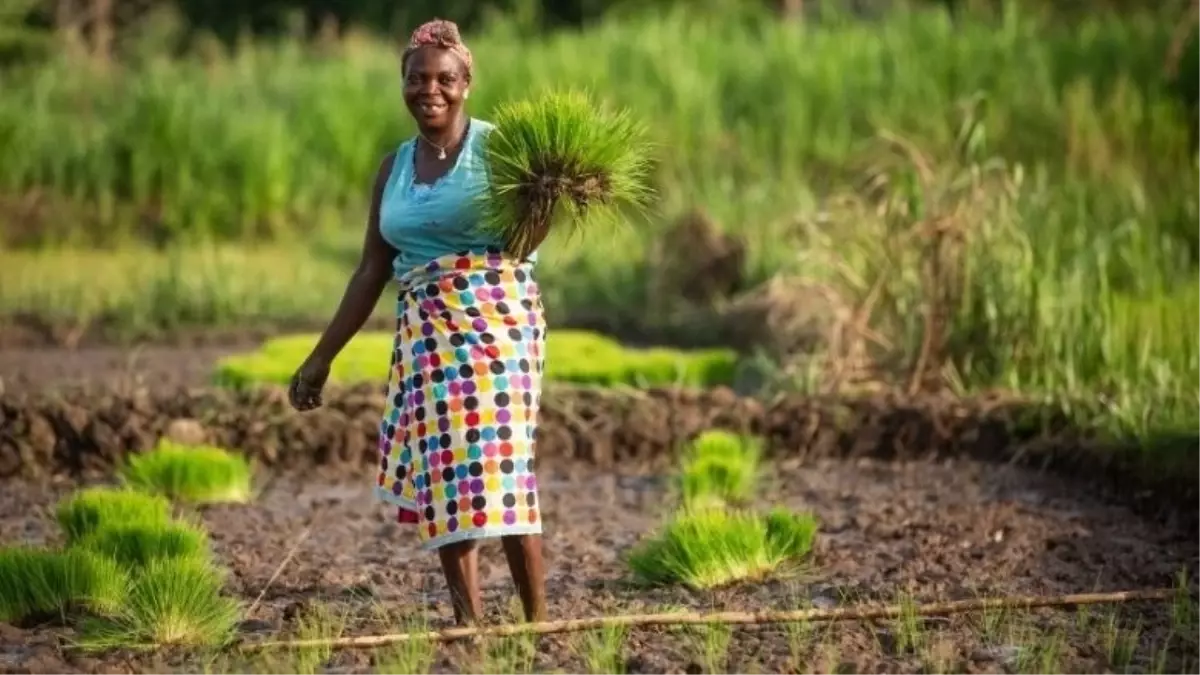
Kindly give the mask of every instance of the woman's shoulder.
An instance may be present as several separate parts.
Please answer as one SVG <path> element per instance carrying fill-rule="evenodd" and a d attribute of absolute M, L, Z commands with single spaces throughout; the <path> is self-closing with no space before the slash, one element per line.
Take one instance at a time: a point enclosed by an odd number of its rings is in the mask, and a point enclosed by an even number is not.
<path fill-rule="evenodd" d="M 491 131 L 495 129 L 495 125 L 487 121 L 474 118 L 471 118 L 470 122 L 471 126 L 468 134 L 468 154 L 470 158 L 471 165 L 474 167 L 478 166 L 483 160 L 486 150 L 486 140 Z"/>
<path fill-rule="evenodd" d="M 484 139 L 489 133 L 495 129 L 495 125 L 489 121 L 476 118 L 471 118 L 470 122 L 472 129 L 471 135 L 476 139 Z"/>

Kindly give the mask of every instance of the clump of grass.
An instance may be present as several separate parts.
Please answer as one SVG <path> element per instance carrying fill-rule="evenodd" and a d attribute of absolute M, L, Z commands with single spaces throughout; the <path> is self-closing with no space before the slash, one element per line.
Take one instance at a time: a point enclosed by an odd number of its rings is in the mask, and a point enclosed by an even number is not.
<path fill-rule="evenodd" d="M 694 650 L 698 652 L 704 672 L 711 673 L 720 673 L 729 672 L 728 664 L 729 660 L 729 648 L 732 636 L 732 628 L 726 624 L 715 623 L 695 627 L 691 632 L 692 634 L 690 641 Z"/>
<path fill-rule="evenodd" d="M 332 606 L 324 603 L 319 603 L 306 610 L 298 621 L 297 630 L 298 639 L 334 640 L 342 636 L 346 627 L 346 611 L 336 612 Z M 333 653 L 333 648 L 328 646 L 296 649 L 294 664 L 297 673 L 316 673 L 324 671 Z"/>
<path fill-rule="evenodd" d="M 155 559 L 148 562 L 130 587 L 128 598 L 119 611 L 110 616 L 85 622 L 80 644 L 87 649 L 104 649 L 116 647 L 150 647 L 167 645 L 188 646 L 211 646 L 223 644 L 233 635 L 240 613 L 238 603 L 220 594 L 225 580 L 223 573 L 207 561 L 181 557 Z"/>
<path fill-rule="evenodd" d="M 799 670 L 813 649 L 815 642 L 815 631 L 812 623 L 807 621 L 800 621 L 796 622 L 790 622 L 784 625 L 784 630 L 787 640 L 790 662 L 793 672 L 803 672 Z"/>
<path fill-rule="evenodd" d="M 624 646 L 628 630 L 626 626 L 608 625 L 597 630 L 588 632 L 581 635 L 576 645 L 576 650 L 584 662 L 588 673 L 615 675 L 621 675 L 626 672 L 627 665 L 623 655 Z"/>
<path fill-rule="evenodd" d="M 630 348 L 609 337 L 592 332 L 575 330 L 554 330 L 547 335 L 544 379 L 549 381 L 602 386 L 629 386 L 636 387 L 673 385 L 706 387 L 732 384 L 737 364 L 737 353 L 728 349 L 683 350 L 663 348 L 641 349 Z M 213 376 L 214 383 L 224 387 L 243 388 L 266 384 L 286 385 L 317 339 L 316 335 L 299 334 L 271 338 L 255 351 L 227 356 L 217 363 Z M 394 349 L 394 334 L 380 332 L 364 332 L 355 336 L 341 352 L 331 368 L 330 382 L 342 385 L 387 380 L 388 354 Z"/>
<path fill-rule="evenodd" d="M 548 337 L 546 370 L 545 375 L 548 380 L 610 387 L 617 386 L 647 387 L 658 386 L 708 387 L 733 384 L 738 357 L 732 349 L 705 349 L 685 350 L 666 348 L 634 349 L 603 337 L 610 345 L 607 353 L 590 354 L 576 350 L 577 343 L 557 341 Z"/>
<path fill-rule="evenodd" d="M 899 602 L 901 610 L 900 614 L 893 622 L 893 631 L 895 639 L 895 652 L 902 654 L 915 652 L 923 646 L 925 640 L 921 618 L 917 613 L 917 603 L 912 594 L 906 592 L 900 595 Z"/>
<path fill-rule="evenodd" d="M 116 562 L 102 555 L 86 550 L 58 551 L 21 547 L 0 550 L 0 621 L 15 622 L 34 617 L 64 614 L 73 608 L 84 608 L 99 613 L 114 612 L 124 602 L 128 588 L 128 578 Z"/>
<path fill-rule="evenodd" d="M 625 111 L 612 111 L 582 92 L 545 92 L 531 99 L 499 105 L 493 116 L 495 128 L 489 135 L 485 154 L 490 179 L 484 202 L 483 229 L 500 237 L 509 253 L 522 260 L 538 248 L 552 230 L 569 222 L 578 229 L 589 226 L 598 217 L 616 215 L 621 207 L 646 205 L 651 195 L 648 182 L 651 167 L 645 127 Z"/>
<path fill-rule="evenodd" d="M 188 558 L 200 560 L 206 559 L 209 552 L 207 532 L 195 524 L 180 522 L 132 522 L 107 525 L 79 540 L 77 546 L 100 553 L 114 560 L 127 568 L 140 568 L 159 558 Z"/>
<path fill-rule="evenodd" d="M 1175 592 L 1172 602 L 1171 610 L 1172 624 L 1171 629 L 1173 634 L 1195 636 L 1199 606 L 1190 591 L 1191 586 L 1189 578 L 1189 572 L 1187 568 L 1181 568 L 1176 575 Z"/>
<path fill-rule="evenodd" d="M 1127 672 L 1137 650 L 1141 636 L 1141 628 L 1139 624 L 1129 627 L 1124 626 L 1116 610 L 1110 612 L 1105 622 L 1101 627 L 1102 644 L 1109 666 L 1119 672 Z"/>
<path fill-rule="evenodd" d="M 799 559 L 809 553 L 819 526 L 815 516 L 806 512 L 794 512 L 779 508 L 774 508 L 763 517 L 766 527 L 768 548 L 775 553 L 787 559 Z"/>
<path fill-rule="evenodd" d="M 688 447 L 684 457 L 680 480 L 685 504 L 695 506 L 728 503 L 746 503 L 753 498 L 758 476 L 762 447 L 758 439 L 721 430 L 710 430 L 699 435 Z"/>
<path fill-rule="evenodd" d="M 629 554 L 627 561 L 636 579 L 652 585 L 679 583 L 694 589 L 709 589 L 740 581 L 765 577 L 786 563 L 799 561 L 809 551 L 817 529 L 816 520 L 810 516 L 798 516 L 786 526 L 789 537 L 772 536 L 771 520 L 749 512 L 710 508 L 683 511 L 667 523 L 657 536 L 642 543 Z"/>
<path fill-rule="evenodd" d="M 299 675 L 313 675 L 327 670 L 327 665 L 333 654 L 333 647 L 326 645 L 315 646 L 284 650 L 263 655 L 265 660 L 258 665 L 265 666 L 264 672 L 295 673 Z M 299 640 L 333 640 L 342 636 L 346 627 L 345 611 L 339 612 L 326 602 L 318 602 L 309 605 L 299 616 L 296 622 L 295 637 Z M 392 672 L 425 672 L 397 670 Z"/>
<path fill-rule="evenodd" d="M 64 499 L 57 507 L 57 519 L 66 536 L 68 543 L 73 543 L 107 526 L 121 524 L 141 523 L 146 524 L 167 523 L 171 516 L 170 503 L 164 497 L 127 489 L 96 487 L 79 491 Z"/>
<path fill-rule="evenodd" d="M 252 467 L 243 456 L 213 446 L 187 446 L 164 440 L 153 450 L 144 454 L 132 456 L 123 470 L 123 478 L 130 485 L 139 489 L 194 503 L 245 502 L 252 498 Z"/>
<path fill-rule="evenodd" d="M 522 674 L 535 672 L 535 662 L 538 651 L 536 634 L 527 632 L 521 632 L 516 634 L 482 639 L 480 643 L 480 670 L 485 673 L 507 673 Z M 521 606 L 515 597 L 509 600 L 507 612 L 512 621 L 519 624 L 525 621 Z"/>
<path fill-rule="evenodd" d="M 375 663 L 375 671 L 381 675 L 396 673 L 430 673 L 436 650 L 434 642 L 423 638 L 414 638 L 394 645 L 382 651 Z M 411 619 L 403 622 L 403 631 L 411 634 L 427 632 L 429 628 L 427 622 L 421 619 Z"/>

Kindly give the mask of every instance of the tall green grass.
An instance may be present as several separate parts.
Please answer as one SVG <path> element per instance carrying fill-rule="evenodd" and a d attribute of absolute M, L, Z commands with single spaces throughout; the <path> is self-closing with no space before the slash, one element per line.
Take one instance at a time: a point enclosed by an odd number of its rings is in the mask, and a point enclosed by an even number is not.
<path fill-rule="evenodd" d="M 989 140 L 1005 156 L 1053 168 L 1088 182 L 1092 198 L 1106 198 L 1102 185 L 1124 185 L 1104 223 L 1074 223 L 1101 230 L 1117 225 L 1143 202 L 1164 225 L 1178 227 L 1195 167 L 1184 114 L 1169 95 L 1159 73 L 1174 15 L 1096 16 L 1079 25 L 1053 24 L 1012 7 L 998 22 L 968 15 L 954 21 L 940 11 L 896 12 L 872 23 L 833 18 L 809 23 L 781 23 L 764 16 L 679 12 L 634 19 L 611 18 L 585 31 L 516 40 L 503 22 L 470 39 L 480 65 L 471 101 L 472 113 L 487 117 L 496 106 L 547 86 L 585 86 L 646 116 L 663 154 L 659 180 L 668 208 L 700 203 L 731 223 L 754 224 L 759 244 L 773 241 L 766 225 L 798 209 L 814 206 L 824 183 L 837 180 L 848 156 L 880 125 L 948 144 L 955 139 L 954 111 L 965 97 L 986 93 Z M 226 58 L 148 61 L 106 77 L 65 61 L 1 77 L 6 97 L 0 108 L 0 138 L 10 155 L 0 171 L 0 187 L 21 195 L 32 189 L 86 201 L 107 232 L 138 229 L 127 207 L 139 207 L 144 219 L 161 219 L 169 231 L 224 235 L 291 234 L 291 226 L 341 222 L 345 207 L 362 207 L 378 158 L 413 130 L 400 102 L 395 54 L 384 43 L 356 38 L 332 53 L 311 53 L 295 43 L 250 45 Z M 765 259 L 788 255 L 786 251 L 759 251 Z M 1135 184 L 1145 195 L 1127 194 Z"/>
<path fill-rule="evenodd" d="M 33 316 L 56 325 L 85 325 L 95 322 L 110 326 L 118 335 L 133 336 L 152 334 L 168 329 L 202 326 L 211 327 L 244 325 L 249 318 L 259 325 L 304 323 L 331 311 L 344 289 L 346 265 L 335 256 L 331 259 L 321 254 L 323 242 L 304 241 L 282 246 L 247 248 L 235 245 L 182 245 L 160 250 L 128 245 L 112 251 L 89 248 L 51 248 L 29 251 L 0 251 L 0 314 Z"/>
<path fill-rule="evenodd" d="M 955 302 L 945 315 L 938 374 L 966 390 L 1002 388 L 1053 399 L 1120 434 L 1195 434 L 1200 400 L 1197 156 L 1184 106 L 1159 72 L 1176 16 L 1165 10 L 1118 17 L 1097 13 L 1070 24 L 1023 13 L 1013 5 L 995 19 L 933 11 L 897 11 L 867 22 L 835 17 L 807 23 L 778 23 L 761 16 L 681 12 L 608 19 L 581 31 L 529 38 L 501 22 L 470 38 L 480 64 L 471 112 L 486 119 L 497 106 L 548 86 L 585 87 L 644 116 L 659 152 L 655 182 L 663 217 L 699 205 L 748 242 L 748 280 L 790 273 L 835 288 L 851 306 L 869 304 L 885 362 L 903 371 L 915 362 L 924 342 L 923 315 L 937 290 L 920 280 L 931 250 L 930 226 L 950 224 L 958 242 L 944 284 Z M 357 242 L 370 179 L 380 155 L 413 132 L 400 103 L 394 54 L 382 42 L 356 37 L 318 53 L 293 42 L 249 44 L 234 54 L 176 61 L 152 58 L 102 76 L 77 63 L 55 62 L 27 72 L 0 73 L 0 145 L 9 149 L 0 182 L 0 226 L 9 233 L 38 213 L 47 214 L 45 231 L 79 242 L 155 231 L 238 242 L 268 234 L 283 240 L 276 247 L 236 249 L 191 241 L 160 250 L 0 252 L 0 312 L 58 313 L 60 321 L 86 315 L 146 327 L 327 317 L 342 289 Z M 676 296 L 658 292 L 655 249 L 663 218 L 614 231 L 608 241 L 548 242 L 538 276 L 555 322 L 590 314 L 628 325 L 671 323 L 684 308 Z M 911 142 L 920 153 L 895 153 L 880 133 Z M 803 370 L 785 370 L 782 385 L 807 386 Z M 691 326 L 687 335 L 717 334 Z"/>

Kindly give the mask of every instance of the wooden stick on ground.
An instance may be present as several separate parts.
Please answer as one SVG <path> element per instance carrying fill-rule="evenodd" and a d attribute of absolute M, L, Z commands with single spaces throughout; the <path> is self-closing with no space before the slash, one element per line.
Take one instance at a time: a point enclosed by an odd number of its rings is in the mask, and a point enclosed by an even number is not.
<path fill-rule="evenodd" d="M 250 607 L 246 612 L 245 616 L 250 617 L 263 599 L 269 589 L 287 565 L 293 558 L 301 546 L 307 539 L 311 532 L 311 526 L 304 529 L 294 542 L 284 559 L 279 564 Z"/>
<path fill-rule="evenodd" d="M 887 605 L 787 611 L 643 614 L 574 619 L 527 624 L 486 627 L 460 627 L 437 631 L 368 636 L 245 643 L 241 645 L 241 650 L 252 651 L 277 648 L 302 648 L 323 647 L 346 648 L 370 648 L 413 640 L 450 641 L 477 636 L 507 636 L 521 634 L 546 634 L 585 631 L 612 626 L 644 627 L 649 626 L 711 624 L 757 624 L 806 622 L 828 622 L 893 618 L 899 616 L 904 609 L 901 605 Z M 919 616 L 941 616 L 990 609 L 1026 609 L 1040 607 L 1122 603 L 1126 602 L 1170 600 L 1178 592 L 1176 588 L 1102 593 L 1090 593 L 1054 596 L 1027 596 L 988 598 L 932 603 L 916 606 L 915 613 Z"/>

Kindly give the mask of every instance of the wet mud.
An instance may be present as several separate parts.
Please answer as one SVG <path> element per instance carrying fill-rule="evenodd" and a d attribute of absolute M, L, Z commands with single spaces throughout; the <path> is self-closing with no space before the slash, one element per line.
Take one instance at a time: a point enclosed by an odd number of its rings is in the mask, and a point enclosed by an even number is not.
<path fill-rule="evenodd" d="M 559 618 L 689 608 L 702 611 L 828 606 L 909 598 L 918 602 L 1013 594 L 1046 594 L 1170 586 L 1179 570 L 1197 568 L 1194 533 L 1148 526 L 1138 514 L 1079 492 L 1057 477 L 967 460 L 782 462 L 773 471 L 767 503 L 814 511 L 823 525 L 810 570 L 799 576 L 699 593 L 676 589 L 647 589 L 628 586 L 621 555 L 659 524 L 673 503 L 664 474 L 601 471 L 558 460 L 545 469 L 543 507 L 552 614 Z M 418 617 L 436 629 L 452 622 L 435 556 L 418 550 L 414 531 L 394 522 L 390 511 L 373 500 L 369 475 L 333 480 L 283 472 L 266 476 L 261 497 L 253 504 L 208 507 L 200 511 L 221 561 L 231 569 L 230 591 L 250 602 L 264 596 L 246 623 L 248 640 L 289 633 L 304 614 L 320 606 L 345 619 L 345 635 L 394 631 L 402 617 Z M 1099 625 L 1138 626 L 1136 659 L 1155 660 L 1173 626 L 1170 605 L 1132 605 L 1092 612 L 1090 630 L 1077 613 L 1050 610 L 999 619 L 977 615 L 931 621 L 922 627 L 919 648 L 900 648 L 897 622 L 860 622 L 819 629 L 806 638 L 780 628 L 734 628 L 723 656 L 726 672 L 909 672 L 929 670 L 937 658 L 952 672 L 1014 672 L 1021 653 L 1061 640 L 1060 667 L 1073 672 L 1106 672 L 1110 667 Z M 197 669 L 196 656 L 173 653 L 84 656 L 60 646 L 70 627 L 4 628 L 0 633 L 0 668 L 7 672 L 95 672 Z M 630 632 L 620 658 L 636 672 L 698 672 L 706 669 L 705 639 L 694 631 L 657 629 Z M 6 541 L 53 542 L 58 538 L 48 507 L 72 485 L 61 480 L 53 484 L 15 483 L 0 495 L 0 536 Z M 487 543 L 482 550 L 481 571 L 491 620 L 508 619 L 513 594 L 499 546 Z M 538 639 L 533 669 L 581 672 L 584 667 L 578 637 L 549 636 Z M 485 665 L 484 646 L 449 645 L 438 648 L 434 668 L 438 672 L 476 672 Z M 369 672 L 386 652 L 344 651 L 333 654 L 324 668 L 334 672 Z M 1193 643 L 1177 641 L 1167 658 L 1169 672 L 1196 665 Z M 285 554 L 298 544 L 297 554 L 270 584 Z M 254 670 L 254 661 L 224 664 L 240 673 Z"/>
<path fill-rule="evenodd" d="M 558 618 L 690 608 L 704 610 L 820 607 L 911 598 L 917 602 L 1012 594 L 1047 594 L 1172 586 L 1180 572 L 1197 573 L 1195 472 L 1149 473 L 1123 448 L 1102 446 L 1058 417 L 1007 401 L 878 395 L 852 400 L 791 396 L 763 402 L 727 390 L 619 392 L 555 386 L 546 391 L 538 444 L 552 614 Z M 0 542 L 53 543 L 58 538 L 50 507 L 79 484 L 107 480 L 126 453 L 145 450 L 165 434 L 246 451 L 260 466 L 261 495 L 253 504 L 202 508 L 218 557 L 231 571 L 230 592 L 257 606 L 243 627 L 248 640 L 295 633 L 301 616 L 323 606 L 346 618 L 346 634 L 391 632 L 412 616 L 440 628 L 452 621 L 435 557 L 416 549 L 416 536 L 371 497 L 381 387 L 330 389 L 323 409 L 303 416 L 291 410 L 278 387 L 237 393 L 202 386 L 209 363 L 224 347 L 140 351 L 80 350 L 69 355 L 4 351 L 0 367 Z M 1052 667 L 1069 672 L 1195 672 L 1198 664 L 1194 625 L 1184 632 L 1169 602 L 1076 612 L 1044 610 L 1003 617 L 972 615 L 919 622 L 917 645 L 905 644 L 913 629 L 889 621 L 848 623 L 806 632 L 775 627 L 735 628 L 722 640 L 693 630 L 634 630 L 619 658 L 633 672 L 1032 672 Z M 769 444 L 769 467 L 764 503 L 813 510 L 822 524 L 814 557 L 804 574 L 708 592 L 637 588 L 627 584 L 622 556 L 674 507 L 669 473 L 681 443 L 713 426 L 761 434 Z M 0 672 L 153 672 L 213 670 L 248 672 L 281 667 L 249 659 L 178 653 L 83 655 L 69 648 L 72 626 L 14 627 L 0 624 Z M 580 672 L 587 668 L 581 642 L 574 636 L 539 637 L 528 669 Z M 490 620 L 507 620 L 513 593 L 498 545 L 486 544 L 481 566 Z M 486 644 L 439 646 L 433 667 L 437 672 L 477 672 L 498 667 Z M 340 651 L 320 667 L 331 672 L 374 672 L 387 652 Z M 1115 663 L 1114 635 L 1133 636 L 1129 663 Z M 290 549 L 298 554 L 269 582 Z"/>

